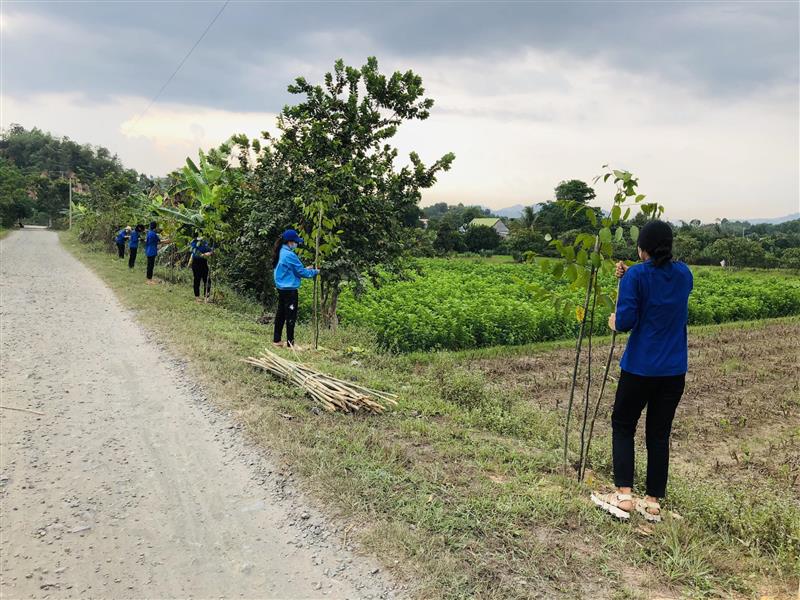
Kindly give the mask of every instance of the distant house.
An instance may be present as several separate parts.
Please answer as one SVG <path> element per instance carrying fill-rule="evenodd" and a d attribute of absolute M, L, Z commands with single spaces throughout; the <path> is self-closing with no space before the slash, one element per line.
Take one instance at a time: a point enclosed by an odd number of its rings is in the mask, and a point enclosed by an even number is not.
<path fill-rule="evenodd" d="M 500 236 L 504 238 L 509 235 L 509 228 L 503 223 L 501 219 L 494 217 L 485 217 L 483 218 L 474 218 L 468 225 L 468 227 L 479 226 L 486 226 L 494 228 Z"/>

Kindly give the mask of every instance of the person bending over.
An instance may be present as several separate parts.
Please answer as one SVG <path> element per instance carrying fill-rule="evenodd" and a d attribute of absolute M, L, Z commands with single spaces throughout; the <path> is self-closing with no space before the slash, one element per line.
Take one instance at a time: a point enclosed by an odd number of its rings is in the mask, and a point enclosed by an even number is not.
<path fill-rule="evenodd" d="M 125 253 L 125 244 L 127 235 L 131 232 L 131 226 L 126 226 L 118 231 L 116 235 L 115 240 L 118 251 L 118 257 L 123 260 Z"/>
<path fill-rule="evenodd" d="M 191 252 L 191 264 L 193 275 L 193 288 L 196 302 L 208 301 L 210 294 L 211 284 L 208 259 L 213 253 L 213 249 L 204 239 L 202 235 L 198 235 L 190 244 Z M 203 298 L 200 297 L 200 284 L 202 280 L 203 286 Z"/>
<path fill-rule="evenodd" d="M 128 265 L 130 269 L 134 268 L 138 251 L 139 240 L 144 231 L 144 226 L 138 223 L 130 234 L 128 248 L 129 246 L 129 263 Z"/>
<path fill-rule="evenodd" d="M 661 520 L 660 499 L 666 495 L 669 459 L 669 442 L 674 415 L 684 390 L 688 361 L 687 325 L 688 321 L 688 299 L 693 286 L 693 275 L 686 264 L 672 261 L 672 230 L 668 223 L 652 220 L 642 228 L 638 241 L 638 253 L 642 262 L 628 268 L 621 262 L 617 264 L 616 275 L 621 279 L 616 311 L 609 316 L 609 327 L 613 330 L 630 333 L 620 364 L 621 369 L 612 416 L 612 449 L 614 478 L 617 492 L 609 494 L 592 493 L 591 499 L 595 504 L 619 518 L 628 519 L 633 508 L 647 520 L 657 522 Z M 635 498 L 632 492 L 634 476 L 634 438 L 640 415 L 647 406 L 645 429 L 647 456 L 646 494 L 645 498 Z"/>
<path fill-rule="evenodd" d="M 158 246 L 161 240 L 161 239 L 156 230 L 158 224 L 154 221 L 149 224 L 149 229 L 146 236 L 145 243 L 145 253 L 147 261 L 146 279 L 147 284 L 154 284 L 153 275 L 155 260 L 158 253 Z"/>
<path fill-rule="evenodd" d="M 284 232 L 275 243 L 272 260 L 274 281 L 278 292 L 278 304 L 275 316 L 273 343 L 277 346 L 282 346 L 282 331 L 285 323 L 286 329 L 286 342 L 288 346 L 296 348 L 294 338 L 294 330 L 298 312 L 299 289 L 301 282 L 301 278 L 312 278 L 318 275 L 320 271 L 316 268 L 305 268 L 295 253 L 295 248 L 304 241 L 295 230 L 289 229 Z"/>

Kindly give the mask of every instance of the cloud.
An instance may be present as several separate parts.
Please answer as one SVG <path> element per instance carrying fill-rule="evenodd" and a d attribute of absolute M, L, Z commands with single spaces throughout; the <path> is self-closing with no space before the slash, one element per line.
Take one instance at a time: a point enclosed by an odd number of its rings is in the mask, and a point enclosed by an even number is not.
<path fill-rule="evenodd" d="M 139 97 L 111 97 L 99 103 L 88 102 L 81 94 L 44 94 L 22 98 L 0 95 L 4 111 L 4 123 L 19 123 L 29 128 L 34 126 L 51 131 L 56 135 L 65 135 L 80 142 L 90 140 L 92 144 L 104 146 L 117 153 L 125 165 L 148 174 L 163 175 L 183 164 L 187 156 L 195 157 L 199 149 L 206 150 L 222 143 L 235 133 L 244 133 L 251 137 L 258 137 L 262 131 L 274 128 L 276 115 L 272 113 L 246 112 L 234 112 L 200 106 L 177 104 L 154 105 L 137 123 L 136 118 L 145 107 L 147 99 Z"/>
<path fill-rule="evenodd" d="M 4 124 L 18 122 L 108 146 L 132 167 L 153 174 L 165 174 L 202 147 L 217 145 L 238 131 L 252 136 L 273 126 L 275 113 L 292 98 L 285 88 L 299 74 L 318 82 L 340 55 L 349 64 L 362 65 L 367 55 L 378 55 L 383 70 L 413 68 L 437 103 L 429 120 L 404 126 L 397 140 L 403 151 L 418 150 L 428 162 L 452 150 L 458 155 L 452 171 L 445 174 L 424 201 L 476 202 L 495 207 L 546 200 L 560 179 L 591 179 L 606 161 L 640 175 L 644 191 L 667 204 L 677 217 L 770 216 L 797 211 L 800 198 L 798 139 L 798 19 L 800 6 L 795 3 L 231 3 L 161 98 L 134 127 L 134 121 L 220 7 L 215 3 L 135 3 L 3 4 Z"/>

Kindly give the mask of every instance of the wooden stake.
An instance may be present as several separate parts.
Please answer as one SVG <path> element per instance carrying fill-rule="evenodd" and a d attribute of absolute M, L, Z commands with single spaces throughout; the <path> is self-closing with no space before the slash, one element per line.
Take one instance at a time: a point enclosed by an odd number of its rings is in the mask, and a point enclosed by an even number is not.
<path fill-rule="evenodd" d="M 320 294 L 318 290 L 319 286 L 319 273 L 314 279 L 313 304 L 314 302 L 314 346 L 315 350 L 318 349 L 319 327 L 319 296 Z M 315 245 L 315 252 L 314 267 L 319 268 L 319 255 L 320 237 L 322 222 L 322 206 L 320 206 L 317 227 Z"/>

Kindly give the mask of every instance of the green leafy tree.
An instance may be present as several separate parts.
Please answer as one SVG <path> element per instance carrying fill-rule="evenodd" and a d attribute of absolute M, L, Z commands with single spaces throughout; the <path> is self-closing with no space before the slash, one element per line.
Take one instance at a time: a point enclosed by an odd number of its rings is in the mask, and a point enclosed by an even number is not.
<path fill-rule="evenodd" d="M 494 250 L 500 245 L 501 237 L 493 227 L 482 225 L 476 225 L 474 226 L 469 226 L 464 236 L 464 241 L 468 250 L 472 252 L 479 252 L 483 250 Z"/>
<path fill-rule="evenodd" d="M 398 267 L 407 253 L 410 219 L 415 224 L 422 190 L 434 185 L 438 174 L 449 169 L 455 156 L 449 152 L 427 167 L 415 152 L 410 153 L 408 166 L 396 166 L 398 152 L 390 142 L 405 121 L 427 119 L 434 100 L 426 97 L 421 78 L 411 71 L 382 75 L 373 56 L 361 69 L 351 67 L 338 60 L 321 85 L 312 84 L 302 77 L 289 86 L 289 92 L 304 97 L 299 103 L 284 108 L 278 119 L 279 137 L 265 136 L 265 146 L 257 170 L 272 204 L 283 208 L 282 221 L 274 231 L 294 224 L 306 232 L 313 230 L 316 203 L 325 198 L 323 237 L 336 235 L 336 244 L 329 247 L 321 264 L 321 288 L 322 312 L 327 325 L 335 327 L 337 323 L 336 309 L 341 288 L 348 283 L 358 283 L 364 275 L 378 277 L 378 266 L 390 269 Z"/>
<path fill-rule="evenodd" d="M 520 217 L 519 222 L 522 226 L 529 229 L 534 227 L 537 220 L 537 214 L 534 206 L 528 206 L 523 208 L 522 213 Z"/>
<path fill-rule="evenodd" d="M 594 189 L 582 181 L 574 179 L 560 182 L 554 191 L 556 200 L 560 202 L 571 202 L 584 205 L 588 205 L 596 196 Z"/>
<path fill-rule="evenodd" d="M 688 264 L 696 264 L 698 258 L 701 250 L 701 244 L 697 239 L 684 233 L 679 233 L 674 237 L 673 246 L 673 256 L 678 260 L 684 261 Z"/>
<path fill-rule="evenodd" d="M 466 247 L 464 241 L 464 235 L 459 232 L 450 222 L 443 221 L 438 224 L 435 239 L 433 243 L 434 248 L 439 252 L 444 253 L 457 252 L 461 251 Z"/>
<path fill-rule="evenodd" d="M 29 217 L 33 214 L 33 202 L 28 193 L 28 178 L 17 168 L 6 159 L 0 158 L 0 224 L 7 227 L 22 219 Z"/>
<path fill-rule="evenodd" d="M 724 259 L 729 266 L 746 267 L 755 267 L 764 265 L 766 257 L 766 252 L 759 242 L 747 238 L 737 237 L 719 238 L 705 250 L 705 254 L 710 257 L 716 262 L 718 262 Z"/>

